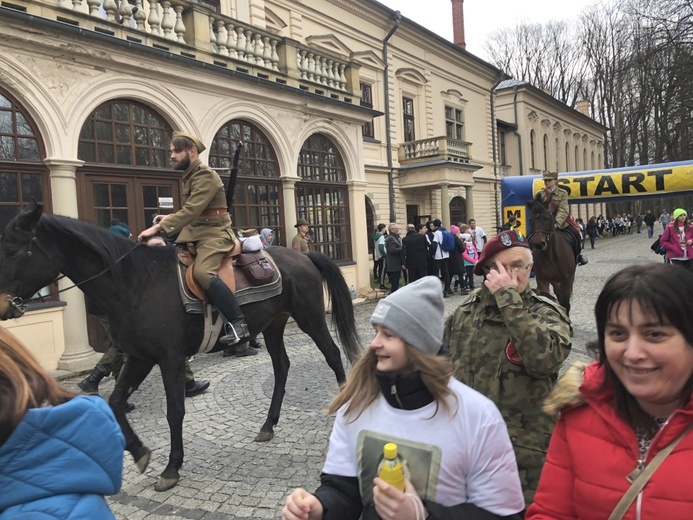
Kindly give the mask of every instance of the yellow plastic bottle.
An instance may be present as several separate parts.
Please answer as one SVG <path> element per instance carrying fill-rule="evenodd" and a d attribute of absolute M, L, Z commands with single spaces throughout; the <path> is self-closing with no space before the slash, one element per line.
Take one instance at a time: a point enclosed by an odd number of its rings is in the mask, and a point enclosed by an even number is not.
<path fill-rule="evenodd" d="M 402 459 L 398 455 L 398 446 L 394 443 L 386 443 L 383 448 L 383 458 L 378 467 L 378 474 L 379 478 L 401 491 L 405 491 L 405 470 Z"/>

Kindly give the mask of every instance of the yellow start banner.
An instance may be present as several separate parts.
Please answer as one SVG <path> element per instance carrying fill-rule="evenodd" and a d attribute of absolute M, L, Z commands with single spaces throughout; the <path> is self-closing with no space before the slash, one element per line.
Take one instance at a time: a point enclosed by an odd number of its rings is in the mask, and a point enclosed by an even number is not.
<path fill-rule="evenodd" d="M 656 168 L 648 169 L 646 165 L 642 169 L 618 172 L 597 172 L 572 176 L 561 174 L 558 179 L 558 185 L 569 193 L 570 198 L 609 197 L 637 196 L 645 194 L 653 194 L 659 192 L 684 191 L 693 190 L 693 165 L 688 165 L 663 168 Z M 540 178 L 533 180 L 533 194 L 544 187 L 544 181 Z"/>

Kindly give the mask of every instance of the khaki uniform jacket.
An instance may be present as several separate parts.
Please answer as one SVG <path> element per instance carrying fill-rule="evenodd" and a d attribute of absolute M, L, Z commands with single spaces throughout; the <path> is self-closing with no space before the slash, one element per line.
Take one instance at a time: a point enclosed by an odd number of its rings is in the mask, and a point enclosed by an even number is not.
<path fill-rule="evenodd" d="M 312 252 L 312 238 L 308 235 L 302 235 L 299 231 L 292 241 L 292 248 L 302 253 Z"/>
<path fill-rule="evenodd" d="M 536 195 L 544 205 L 549 205 L 549 208 L 554 215 L 557 227 L 563 229 L 565 229 L 569 224 L 566 220 L 569 215 L 569 207 L 568 202 L 569 196 L 567 191 L 557 186 L 555 190 L 551 195 L 545 188 L 541 190 Z M 550 200 L 552 204 L 549 203 Z"/>
<path fill-rule="evenodd" d="M 521 295 L 515 285 L 500 289 L 493 295 L 485 286 L 477 290 L 446 320 L 443 340 L 449 344 L 455 377 L 492 400 L 499 409 L 507 425 L 516 456 L 525 498 L 528 504 L 532 501 L 539 479 L 555 420 L 542 412 L 542 403 L 555 385 L 560 367 L 570 352 L 572 330 L 569 319 L 562 307 L 552 300 L 538 295 L 528 287 Z"/>
<path fill-rule="evenodd" d="M 174 235 L 179 234 L 176 240 L 178 243 L 195 242 L 202 240 L 224 237 L 233 243 L 235 236 L 231 228 L 231 220 L 228 213 L 202 217 L 201 213 L 206 210 L 213 209 L 227 209 L 227 202 L 223 182 L 217 173 L 197 159 L 184 171 L 182 192 L 183 202 L 183 207 L 175 213 L 167 216 L 162 227 L 163 232 L 168 235 Z"/>

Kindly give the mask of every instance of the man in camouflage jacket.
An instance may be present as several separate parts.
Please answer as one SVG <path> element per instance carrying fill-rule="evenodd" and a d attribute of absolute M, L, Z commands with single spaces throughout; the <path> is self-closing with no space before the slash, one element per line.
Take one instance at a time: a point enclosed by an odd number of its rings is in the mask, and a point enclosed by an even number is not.
<path fill-rule="evenodd" d="M 512 230 L 503 232 L 488 242 L 475 269 L 477 275 L 486 274 L 486 281 L 445 322 L 444 341 L 449 344 L 456 378 L 488 397 L 496 404 L 505 419 L 514 448 L 527 505 L 531 504 L 538 483 L 555 420 L 542 413 L 542 404 L 556 382 L 559 370 L 570 351 L 572 330 L 569 319 L 562 307 L 553 300 L 538 295 L 529 288 L 530 271 L 533 264 L 531 254 L 525 238 Z"/>

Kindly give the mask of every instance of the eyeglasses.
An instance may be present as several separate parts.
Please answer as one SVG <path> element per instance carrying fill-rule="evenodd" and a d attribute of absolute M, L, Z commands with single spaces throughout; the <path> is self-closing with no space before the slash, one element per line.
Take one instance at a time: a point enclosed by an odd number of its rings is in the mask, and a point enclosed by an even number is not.
<path fill-rule="evenodd" d="M 529 269 L 531 264 L 524 265 L 520 264 L 514 264 L 509 266 L 507 265 L 503 265 L 504 269 L 509 273 L 514 273 L 516 274 L 522 271 Z M 499 272 L 498 267 L 494 265 L 490 267 L 485 266 L 482 268 L 483 272 L 487 275 L 490 271 L 494 271 Z"/>

